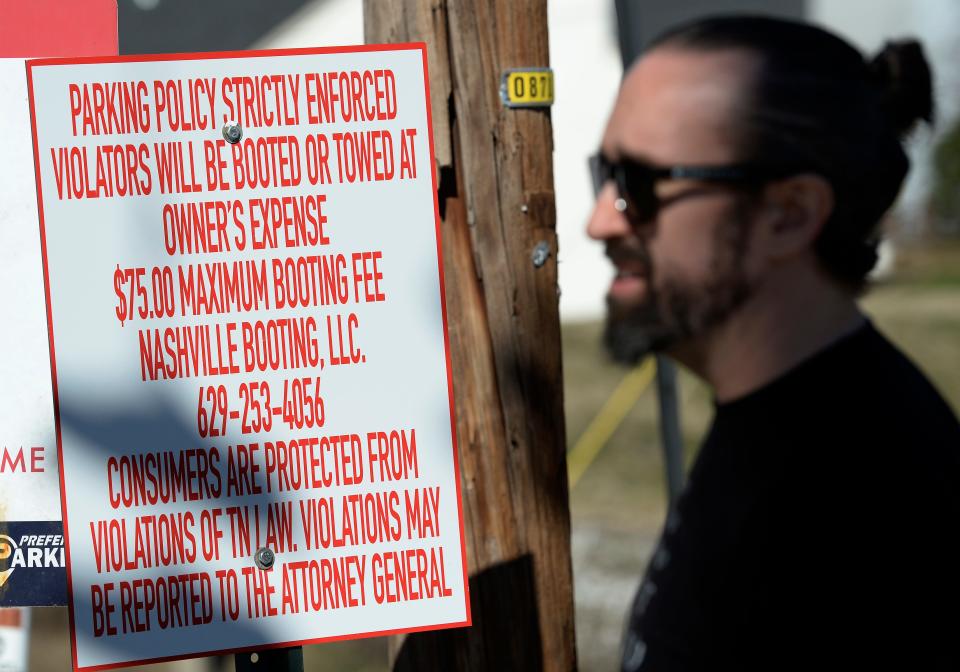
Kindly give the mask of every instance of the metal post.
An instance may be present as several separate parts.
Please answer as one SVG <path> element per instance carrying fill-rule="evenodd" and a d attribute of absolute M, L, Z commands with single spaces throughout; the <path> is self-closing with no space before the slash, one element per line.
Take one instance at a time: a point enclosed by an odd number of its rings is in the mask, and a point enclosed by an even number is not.
<path fill-rule="evenodd" d="M 454 387 L 465 530 L 470 578 L 472 628 L 417 633 L 390 640 L 391 667 L 395 672 L 517 670 L 564 672 L 577 669 L 559 319 L 551 118 L 548 109 L 516 107 L 516 87 L 502 95 L 504 81 L 519 72 L 548 74 L 547 0 L 364 0 L 365 41 L 372 43 L 424 41 L 427 47 L 436 166 L 438 213 L 441 219 L 445 295 L 450 334 L 450 358 Z M 537 81 L 536 91 L 553 90 Z M 523 91 L 536 95 L 528 83 Z"/>
<path fill-rule="evenodd" d="M 657 355 L 657 382 L 660 417 L 660 425 L 667 486 L 668 502 L 670 509 L 674 506 L 684 484 L 683 447 L 679 416 L 676 367 L 666 356 Z"/>
<path fill-rule="evenodd" d="M 304 672 L 303 655 L 302 646 L 272 649 L 262 651 L 238 653 L 234 654 L 235 672 Z"/>

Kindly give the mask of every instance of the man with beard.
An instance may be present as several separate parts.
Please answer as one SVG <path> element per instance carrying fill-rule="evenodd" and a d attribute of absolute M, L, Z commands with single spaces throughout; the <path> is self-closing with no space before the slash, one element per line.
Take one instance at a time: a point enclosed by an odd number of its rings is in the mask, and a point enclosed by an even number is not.
<path fill-rule="evenodd" d="M 698 21 L 663 36 L 637 61 L 624 80 L 592 168 L 600 192 L 587 232 L 604 243 L 616 272 L 608 297 L 607 345 L 616 358 L 631 364 L 652 350 L 664 352 L 708 382 L 715 396 L 715 419 L 631 608 L 623 652 L 622 670 L 960 669 L 960 426 L 949 407 L 914 365 L 879 333 L 855 302 L 875 261 L 878 222 L 893 202 L 909 166 L 901 141 L 918 119 L 932 120 L 930 72 L 917 42 L 890 44 L 871 62 L 840 38 L 812 26 L 766 18 L 740 17 Z"/>

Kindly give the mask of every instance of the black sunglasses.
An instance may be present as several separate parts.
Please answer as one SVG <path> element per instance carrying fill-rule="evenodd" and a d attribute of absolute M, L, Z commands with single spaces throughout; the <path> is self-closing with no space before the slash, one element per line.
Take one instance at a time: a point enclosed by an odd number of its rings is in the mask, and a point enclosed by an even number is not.
<path fill-rule="evenodd" d="M 716 166 L 655 166 L 634 159 L 624 158 L 616 162 L 610 161 L 601 152 L 590 157 L 589 162 L 595 193 L 599 193 L 607 181 L 614 181 L 619 195 L 615 203 L 616 210 L 624 213 L 632 223 L 641 223 L 653 220 L 662 207 L 677 197 L 662 199 L 656 194 L 655 187 L 657 180 L 689 179 L 713 183 L 753 186 L 801 172 L 798 168 L 779 167 L 745 163 Z"/>

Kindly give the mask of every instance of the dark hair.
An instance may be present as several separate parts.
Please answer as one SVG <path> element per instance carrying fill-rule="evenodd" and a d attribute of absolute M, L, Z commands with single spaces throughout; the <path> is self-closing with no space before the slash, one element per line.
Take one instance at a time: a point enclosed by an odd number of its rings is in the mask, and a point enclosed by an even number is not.
<path fill-rule="evenodd" d="M 666 46 L 703 51 L 743 48 L 760 58 L 760 73 L 752 88 L 752 98 L 745 107 L 742 140 L 746 160 L 809 170 L 826 177 L 834 191 L 835 207 L 814 246 L 822 265 L 835 279 L 858 290 L 877 260 L 878 222 L 894 201 L 910 165 L 901 142 L 919 119 L 933 122 L 931 74 L 920 44 L 914 41 L 890 42 L 871 62 L 845 40 L 821 28 L 804 23 L 759 16 L 730 16 L 704 19 L 678 27 L 659 37 L 650 47 Z"/>

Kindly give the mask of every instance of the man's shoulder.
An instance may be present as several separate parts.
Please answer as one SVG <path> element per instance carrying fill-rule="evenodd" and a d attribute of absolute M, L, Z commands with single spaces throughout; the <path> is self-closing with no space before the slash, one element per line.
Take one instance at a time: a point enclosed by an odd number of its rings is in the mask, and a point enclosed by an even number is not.
<path fill-rule="evenodd" d="M 889 501 L 897 493 L 929 493 L 943 500 L 960 500 L 960 423 L 951 407 L 915 363 L 869 323 L 862 329 L 825 351 L 794 374 L 782 392 L 772 395 L 775 400 L 765 417 L 755 418 L 758 448 L 752 453 L 770 462 L 771 489 L 803 500 L 860 497 L 865 501 Z"/>
<path fill-rule="evenodd" d="M 830 396 L 834 401 L 836 410 L 857 422 L 863 430 L 875 434 L 882 444 L 903 440 L 932 442 L 960 451 L 960 425 L 954 412 L 927 376 L 913 360 L 871 325 L 867 325 L 863 334 L 848 347 L 847 361 L 839 363 L 837 374 L 832 382 Z"/>

